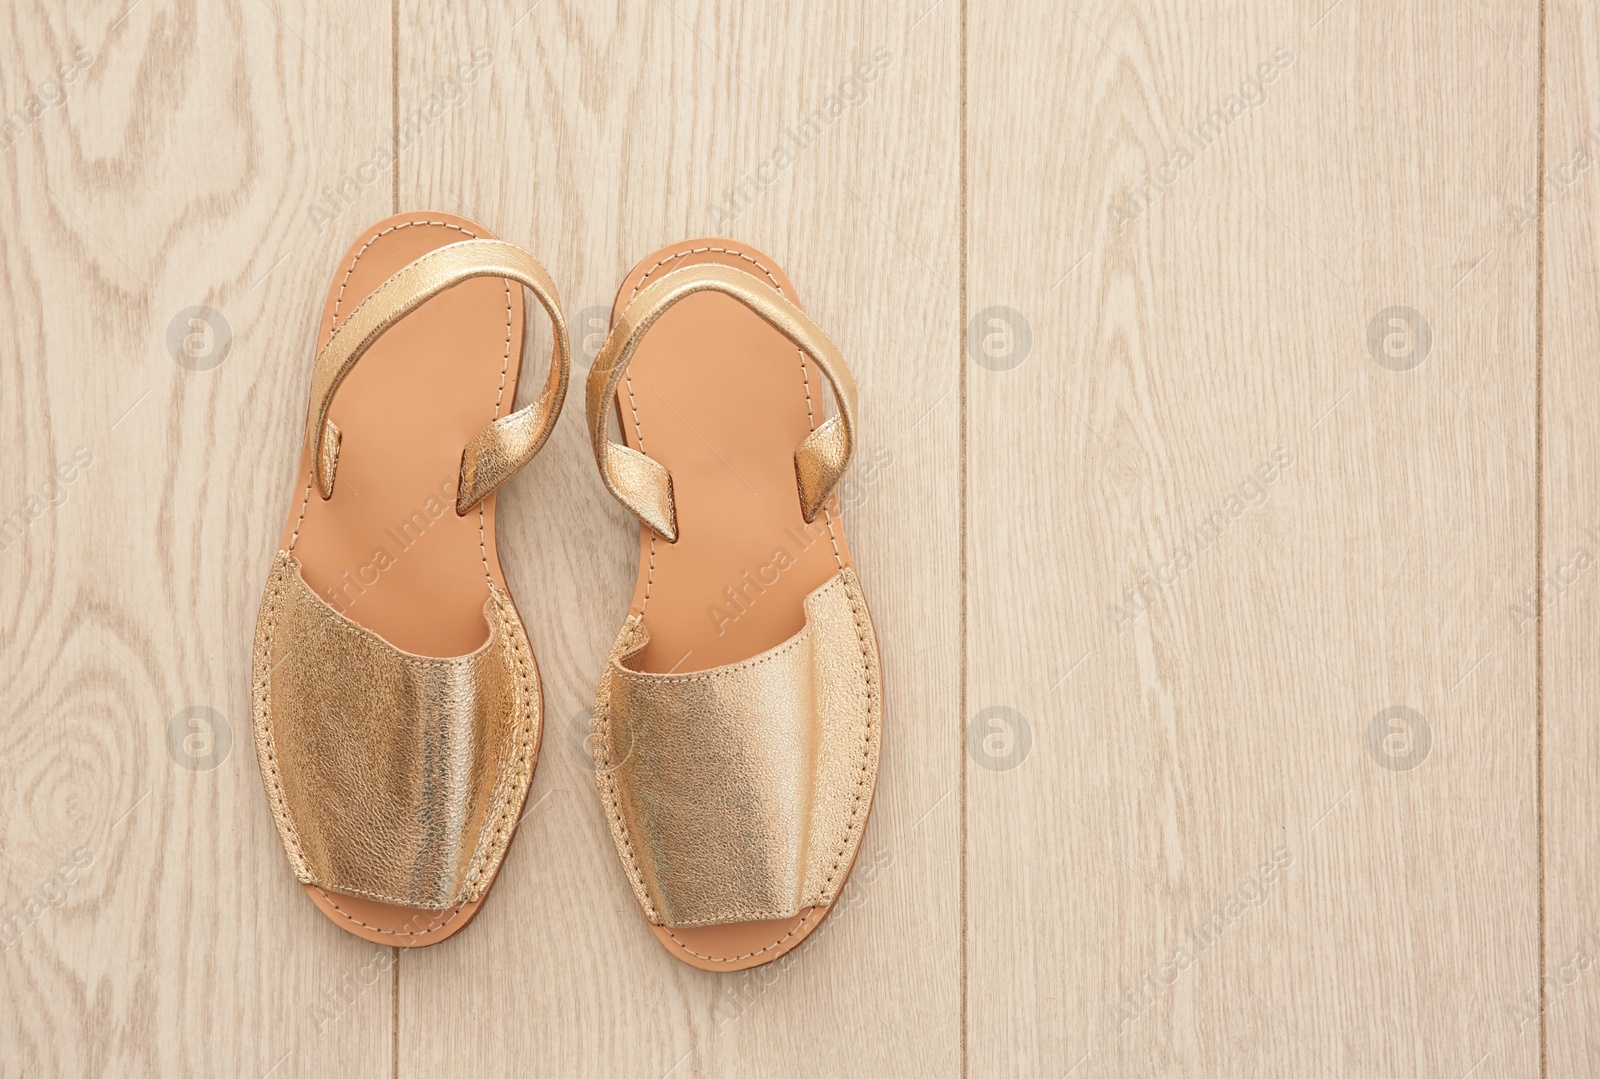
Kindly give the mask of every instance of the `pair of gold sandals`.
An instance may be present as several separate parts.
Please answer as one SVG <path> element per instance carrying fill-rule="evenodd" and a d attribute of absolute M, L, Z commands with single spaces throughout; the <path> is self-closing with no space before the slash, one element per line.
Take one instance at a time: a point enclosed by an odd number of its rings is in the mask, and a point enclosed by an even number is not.
<path fill-rule="evenodd" d="M 296 491 L 259 611 L 253 669 L 254 733 L 266 793 L 292 869 L 314 903 L 341 928 L 373 942 L 410 947 L 441 942 L 472 920 L 496 877 L 522 814 L 542 736 L 540 673 L 500 567 L 495 531 L 496 489 L 541 450 L 563 406 L 570 365 L 569 335 L 550 276 L 530 254 L 460 217 L 433 213 L 396 215 L 367 229 L 341 261 L 322 314 Z M 638 585 L 597 690 L 591 739 L 598 790 L 623 869 L 651 930 L 675 957 L 700 969 L 732 971 L 772 961 L 804 941 L 834 904 L 855 859 L 874 792 L 883 715 L 878 645 L 840 523 L 836 489 L 855 449 L 855 386 L 834 345 L 798 305 L 792 283 L 766 255 L 728 240 L 697 240 L 664 248 L 637 265 L 617 293 L 609 334 L 587 377 L 586 419 L 603 485 L 641 521 Z M 525 287 L 549 316 L 555 338 L 550 373 L 536 402 L 513 410 L 522 356 Z M 615 408 L 624 442 L 610 438 L 610 405 Z M 826 416 L 824 385 L 832 390 L 837 414 Z"/>

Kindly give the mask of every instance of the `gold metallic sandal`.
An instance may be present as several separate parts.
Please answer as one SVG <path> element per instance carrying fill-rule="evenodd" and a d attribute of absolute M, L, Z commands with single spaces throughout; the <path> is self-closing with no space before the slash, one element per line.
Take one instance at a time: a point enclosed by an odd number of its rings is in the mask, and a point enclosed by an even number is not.
<path fill-rule="evenodd" d="M 296 492 L 260 609 L 254 656 L 254 736 L 267 795 L 292 868 L 314 903 L 342 929 L 377 943 L 411 947 L 436 943 L 462 929 L 477 912 L 506 854 L 530 783 L 540 741 L 542 702 L 538 669 L 500 568 L 495 541 L 496 488 L 537 454 L 561 409 L 570 368 L 568 336 L 553 283 L 535 258 L 465 219 L 446 214 L 407 214 L 381 221 L 360 236 L 340 264 L 324 308 Z M 524 301 L 517 283 L 531 290 L 553 323 L 555 348 L 545 389 L 533 405 L 512 412 L 521 359 Z"/>
<path fill-rule="evenodd" d="M 855 387 L 835 347 L 794 301 L 794 287 L 766 255 L 723 239 L 680 243 L 651 255 L 628 276 L 614 306 L 612 330 L 587 379 L 587 419 L 605 487 L 641 520 L 639 573 L 634 600 L 599 686 L 594 721 L 596 778 L 623 867 L 652 931 L 676 958 L 704 970 L 734 971 L 773 961 L 806 940 L 837 899 L 859 849 L 875 786 L 883 714 L 877 641 L 843 533 L 835 490 L 854 451 Z M 839 414 L 824 419 L 822 382 L 834 390 Z M 611 441 L 607 427 L 615 406 L 626 445 Z"/>

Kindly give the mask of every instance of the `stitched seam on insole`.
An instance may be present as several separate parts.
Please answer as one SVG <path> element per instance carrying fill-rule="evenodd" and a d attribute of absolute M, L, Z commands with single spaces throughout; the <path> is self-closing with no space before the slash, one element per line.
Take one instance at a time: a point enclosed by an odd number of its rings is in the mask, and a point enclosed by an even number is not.
<path fill-rule="evenodd" d="M 787 297 L 781 285 L 771 270 L 758 260 L 742 252 L 723 247 L 706 246 L 673 253 L 663 258 L 646 270 L 629 294 L 628 302 L 632 301 L 657 269 L 670 262 L 698 253 L 721 253 L 743 259 L 760 268 L 780 295 Z M 623 371 L 640 452 L 645 452 L 645 443 L 632 384 L 631 369 Z M 649 560 L 645 595 L 641 601 L 640 611 L 642 615 L 652 592 L 657 537 L 652 529 L 650 537 Z"/>
<path fill-rule="evenodd" d="M 822 894 L 827 895 L 844 861 L 845 853 L 865 819 L 862 809 L 862 792 L 869 777 L 875 705 L 881 707 L 881 700 L 867 635 L 870 630 L 863 624 L 864 600 L 858 589 L 849 583 L 849 578 L 845 578 L 847 595 L 856 625 L 863 662 L 863 671 L 867 694 L 867 721 L 863 734 L 863 757 L 853 797 L 849 820 L 833 865 L 822 884 Z"/>
<path fill-rule="evenodd" d="M 506 338 L 501 378 L 495 409 L 495 419 L 499 420 L 505 391 L 511 346 L 513 311 L 509 281 L 505 281 L 507 313 Z M 494 582 L 487 558 L 485 521 L 486 517 L 485 504 L 495 492 L 491 491 L 478 504 L 480 552 L 487 582 L 492 587 Z"/>
<path fill-rule="evenodd" d="M 533 738 L 534 711 L 528 677 L 528 650 L 525 644 L 524 632 L 509 632 L 505 633 L 504 659 L 515 669 L 518 693 L 517 710 L 522 720 L 514 732 L 513 752 L 518 754 L 508 790 L 497 790 L 495 800 L 499 805 L 492 832 L 483 852 L 475 861 L 462 883 L 473 895 L 475 882 L 491 864 L 497 866 L 503 858 L 517 823 L 513 821 L 508 831 L 505 823 L 514 808 L 520 809 L 531 781 L 528 766 Z M 509 598 L 495 590 L 494 594 L 498 620 L 503 623 L 511 622 L 505 609 L 510 606 Z"/>
<path fill-rule="evenodd" d="M 366 241 L 353 257 L 340 284 L 330 316 L 327 333 L 330 339 L 337 324 L 337 317 L 348 282 L 358 262 L 368 248 L 381 237 L 399 229 L 417 225 L 440 226 L 456 230 L 471 238 L 478 238 L 476 234 L 460 226 L 448 222 L 428 220 L 417 221 L 413 220 L 398 223 L 380 231 Z M 308 508 L 315 476 L 315 463 L 311 461 L 301 507 L 287 550 L 293 551 Z M 322 340 L 318 347 L 319 352 L 326 344 L 326 340 Z"/>
<path fill-rule="evenodd" d="M 837 537 L 834 531 L 835 518 L 833 512 L 825 507 L 823 513 L 827 524 L 836 560 L 837 567 L 841 570 L 846 568 L 840 551 Z"/>
<path fill-rule="evenodd" d="M 742 955 L 729 957 L 715 956 L 698 952 L 692 949 L 670 929 L 665 929 L 669 936 L 687 953 L 698 958 L 715 962 L 735 962 L 754 957 L 779 947 L 803 928 L 812 916 L 808 913 L 800 918 L 794 927 L 780 939 L 765 947 Z M 813 913 L 819 908 L 813 908 Z"/>
<path fill-rule="evenodd" d="M 642 897 L 647 917 L 653 920 L 657 915 L 644 884 L 642 872 L 626 821 L 620 806 L 620 794 L 611 760 L 611 727 L 609 709 L 600 712 L 600 718 L 605 727 L 600 744 L 602 748 L 602 764 L 608 815 L 622 836 L 628 862 L 625 867 L 638 896 Z"/>
<path fill-rule="evenodd" d="M 293 820 L 288 810 L 287 801 L 283 793 L 270 716 L 271 679 L 274 666 L 272 662 L 272 645 L 283 598 L 283 586 L 280 581 L 269 593 L 267 625 L 264 640 L 267 668 L 257 689 L 257 720 L 266 746 L 271 798 L 287 829 L 287 844 L 291 849 L 291 860 L 295 865 L 297 877 L 306 863 Z"/>

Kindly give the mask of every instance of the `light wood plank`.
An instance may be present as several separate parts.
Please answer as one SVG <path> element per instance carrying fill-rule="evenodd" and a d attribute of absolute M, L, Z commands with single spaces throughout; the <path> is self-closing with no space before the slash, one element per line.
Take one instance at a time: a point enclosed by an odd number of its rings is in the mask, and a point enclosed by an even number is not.
<path fill-rule="evenodd" d="M 958 7 L 947 3 L 920 22 L 905 7 L 832 2 L 788 10 L 688 2 L 603 7 L 558 1 L 443 17 L 434 5 L 401 4 L 399 94 L 403 118 L 483 47 L 489 59 L 462 99 L 402 154 L 401 205 L 460 211 L 532 250 L 551 268 L 579 337 L 601 333 L 618 284 L 640 257 L 676 238 L 725 233 L 764 248 L 791 272 L 807 308 L 838 342 L 861 382 L 863 460 L 883 461 L 870 483 L 860 469 L 847 524 L 884 647 L 887 717 L 882 775 L 859 866 L 882 863 L 875 878 L 857 868 L 852 902 L 782 967 L 723 977 L 693 970 L 670 958 L 648 933 L 616 860 L 582 743 L 596 680 L 633 588 L 637 525 L 601 489 L 582 425 L 582 371 L 561 424 L 538 460 L 507 487 L 499 514 L 506 570 L 544 671 L 547 733 L 526 819 L 490 902 L 472 929 L 448 946 L 402 957 L 399 1054 L 404 1074 L 529 1071 L 560 1061 L 560 1071 L 581 1075 L 958 1074 L 959 964 L 958 469 Z M 745 211 L 726 220 L 711 207 L 882 47 L 888 66 Z"/>
<path fill-rule="evenodd" d="M 5 110 L 60 99 L 21 127 L 0 155 L 0 300 L 5 310 L 0 376 L 3 513 L 23 508 L 27 527 L 0 552 L 0 855 L 5 878 L 0 1071 L 28 1075 L 389 1074 L 389 953 L 336 931 L 304 898 L 282 855 L 256 772 L 249 717 L 250 655 L 256 605 L 288 499 L 323 281 L 347 238 L 337 230 L 317 231 L 307 207 L 388 130 L 390 77 L 386 5 L 194 4 L 20 4 L 0 15 Z M 176 314 L 198 304 L 218 311 L 232 338 L 213 370 L 181 368 L 165 341 Z M 217 767 L 196 771 L 194 754 L 169 749 L 169 719 L 194 706 L 216 710 L 212 748 L 188 747 Z M 351 193 L 348 224 L 384 213 L 392 195 L 386 182 Z M 50 80 L 64 61 L 73 77 L 58 90 Z"/>
<path fill-rule="evenodd" d="M 1600 356 L 1600 22 L 1593 5 L 1559 0 L 1548 8 L 1547 110 L 1544 199 L 1547 512 L 1545 534 L 1545 743 L 1546 965 L 1542 1002 L 1536 983 L 1519 987 L 1513 1006 L 1514 1022 L 1535 1029 L 1543 1006 L 1550 1076 L 1600 1074 L 1600 817 L 1595 796 L 1600 769 L 1600 589 L 1595 560 L 1600 554 L 1600 495 L 1595 480 L 1600 454 L 1594 419 L 1600 410 L 1596 371 Z M 1538 200 L 1526 193 L 1518 200 L 1521 220 L 1538 212 Z"/>
<path fill-rule="evenodd" d="M 890 720 L 878 802 L 864 852 L 882 867 L 790 967 L 722 979 L 676 966 L 649 938 L 618 870 L 581 745 L 594 681 L 633 582 L 632 522 L 600 489 L 576 414 L 501 503 L 505 562 L 545 670 L 548 738 L 522 834 L 480 922 L 450 945 L 403 957 L 393 999 L 391 953 L 341 934 L 307 904 L 285 868 L 249 747 L 248 662 L 257 597 L 290 490 L 315 317 L 330 266 L 356 229 L 389 211 L 397 173 L 371 164 L 391 142 L 390 5 L 142 3 L 65 12 L 28 4 L 0 15 L 0 204 L 0 292 L 7 318 L 0 368 L 0 859 L 0 1071 L 36 1074 L 389 1074 L 396 1003 L 402 1071 L 618 1074 L 1262 1074 L 1539 1075 L 1579 1075 L 1600 1069 L 1595 585 L 1596 246 L 1600 155 L 1600 25 L 1587 4 L 1551 3 L 1545 187 L 1544 864 L 1541 883 L 1535 735 L 1535 279 L 1539 35 L 1536 5 L 1226 4 L 969 5 L 970 303 L 960 306 L 961 5 L 826 4 L 789 13 L 683 0 L 610 9 L 561 1 L 450 15 L 410 1 L 400 10 L 400 203 L 474 215 L 548 262 L 582 338 L 638 256 L 679 237 L 727 231 L 779 256 L 863 383 L 865 458 L 888 455 L 846 515 L 884 644 Z M 888 69 L 731 222 L 712 207 L 881 45 Z M 970 363 L 969 715 L 960 715 L 959 362 Z M 164 340 L 175 314 L 202 303 L 223 313 L 232 349 L 215 371 L 181 370 Z M 967 318 L 999 304 L 1022 312 L 1033 342 L 1020 366 L 965 360 Z M 1427 360 L 1409 372 L 1375 363 L 1368 328 L 1395 305 L 1420 311 L 1432 336 Z M 213 771 L 168 748 L 169 719 L 196 705 L 218 710 L 233 744 Z M 1189 134 L 1264 61 L 1276 69 L 1264 93 L 1202 146 Z M 970 983 L 962 993 L 959 878 L 962 751 L 969 771 Z M 1396 704 L 1419 710 L 1430 742 L 1411 770 L 1404 737 L 1372 741 L 1373 717 Z M 1182 145 L 1194 155 L 1142 206 L 1144 176 Z"/>
<path fill-rule="evenodd" d="M 1349 0 L 1331 5 L 971 6 L 971 313 L 1005 304 L 1027 317 L 1033 350 L 1014 370 L 971 369 L 971 710 L 1009 706 L 1028 720 L 1033 751 L 1017 768 L 971 770 L 971 1059 L 973 1075 L 1537 1075 L 1538 1045 L 1506 1020 L 1508 995 L 1537 975 L 1534 646 L 1504 615 L 1533 577 L 1535 253 L 1507 235 L 1504 195 L 1531 173 L 1537 117 L 1536 10 Z M 1366 343 L 1376 315 L 1399 304 L 1420 311 L 1432 330 L 1426 362 L 1403 374 L 1377 364 Z M 1432 745 L 1411 770 L 1403 737 L 1368 745 L 1373 718 L 1394 705 L 1418 711 Z M 1125 203 L 1149 173 L 1160 190 Z M 1214 133 L 1197 128 L 1218 107 Z"/>

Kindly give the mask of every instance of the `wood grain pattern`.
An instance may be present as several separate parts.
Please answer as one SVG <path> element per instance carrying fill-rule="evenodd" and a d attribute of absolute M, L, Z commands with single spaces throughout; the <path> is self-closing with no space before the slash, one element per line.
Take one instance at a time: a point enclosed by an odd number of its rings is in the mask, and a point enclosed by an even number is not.
<path fill-rule="evenodd" d="M 911 30 L 916 14 L 885 4 L 822 3 L 787 12 L 684 2 L 606 6 L 556 1 L 441 21 L 434 5 L 401 4 L 400 113 L 437 91 L 474 54 L 488 57 L 465 98 L 401 156 L 401 203 L 462 212 L 536 252 L 557 280 L 586 365 L 606 327 L 618 284 L 643 256 L 682 237 L 729 235 L 773 255 L 796 282 L 803 305 L 838 343 L 860 384 L 862 445 L 844 513 L 884 652 L 886 724 L 878 793 L 849 895 L 811 942 L 771 968 L 719 977 L 674 961 L 647 931 L 614 853 L 584 747 L 595 684 L 634 587 L 638 526 L 601 488 L 582 422 L 582 373 L 577 370 L 567 414 L 536 463 L 508 485 L 499 523 L 508 574 L 544 672 L 548 733 L 524 825 L 489 905 L 459 946 L 404 956 L 400 970 L 401 1074 L 528 1071 L 552 1060 L 581 1075 L 900 1074 L 959 1074 L 958 679 L 958 363 L 957 10 L 952 4 Z M 763 166 L 821 108 L 792 164 Z M 748 174 L 758 175 L 736 207 L 721 197 Z"/>
<path fill-rule="evenodd" d="M 1568 1076 L 1600 1071 L 1600 674 L 1600 507 L 1592 417 L 1600 410 L 1600 24 L 1591 3 L 1151 2 L 592 3 L 530 0 L 457 10 L 419 3 L 187 0 L 55 5 L 18 0 L 0 16 L 0 990 L 0 1075 L 581 1075 Z M 583 745 L 595 681 L 634 584 L 634 521 L 601 490 L 581 420 L 582 368 L 555 436 L 499 503 L 502 558 L 544 673 L 547 733 L 525 820 L 484 913 L 454 941 L 401 957 L 342 934 L 310 906 L 286 869 L 250 747 L 248 669 L 256 603 L 291 490 L 316 317 L 333 263 L 357 229 L 399 207 L 456 211 L 533 250 L 555 276 L 585 369 L 624 274 L 646 253 L 683 236 L 731 235 L 776 256 L 858 376 L 863 440 L 844 515 L 884 648 L 887 719 L 879 792 L 854 883 L 825 929 L 783 965 L 725 978 L 679 966 L 650 937 L 614 857 Z M 530 318 L 530 393 L 550 335 Z"/>
<path fill-rule="evenodd" d="M 1507 243 L 1500 197 L 1532 172 L 1537 106 L 1537 16 L 1531 6 L 1484 21 L 1457 4 L 1389 5 L 1348 0 L 1327 12 L 1262 4 L 971 8 L 971 308 L 1013 307 L 1031 326 L 1031 352 L 1013 369 L 971 372 L 971 708 L 1012 707 L 1030 726 L 1033 752 L 1015 769 L 971 772 L 971 1072 L 1092 1075 L 1538 1074 L 1537 1038 L 1516 1036 L 1505 1005 L 1538 972 L 1534 641 L 1508 624 L 1506 607 L 1532 579 L 1536 263 L 1531 245 Z M 1425 363 L 1403 374 L 1375 363 L 1366 341 L 1376 315 L 1398 304 L 1420 311 L 1433 332 Z M 1369 747 L 1369 724 L 1394 705 L 1421 716 Z"/>
<path fill-rule="evenodd" d="M 1600 290 L 1595 271 L 1600 264 L 1600 21 L 1592 5 L 1559 1 L 1550 5 L 1545 168 L 1542 221 L 1545 233 L 1546 479 L 1547 506 L 1544 568 L 1546 717 L 1544 799 L 1546 818 L 1546 966 L 1541 1003 L 1535 984 L 1523 988 L 1517 1000 L 1519 1022 L 1544 1009 L 1550 1076 L 1600 1073 L 1600 821 L 1595 793 L 1600 773 L 1600 607 L 1595 558 L 1600 555 L 1600 494 L 1594 480 L 1600 454 L 1593 418 L 1600 413 Z M 1538 198 L 1522 195 L 1523 219 L 1539 212 Z"/>
<path fill-rule="evenodd" d="M 35 96 L 58 103 L 23 125 L 0 155 L 0 297 L 6 317 L 0 360 L 4 510 L 29 518 L 0 554 L 0 683 L 6 721 L 0 732 L 0 836 L 5 874 L 0 1069 L 5 1075 L 387 1074 L 390 1043 L 387 953 L 318 923 L 286 873 L 256 772 L 249 722 L 249 655 L 257 602 L 293 481 L 292 468 L 319 292 L 306 285 L 348 242 L 341 229 L 316 230 L 306 206 L 388 128 L 390 76 L 384 6 L 359 3 L 345 15 L 307 5 L 147 4 L 7 5 L 0 41 L 8 115 Z M 231 331 L 231 349 L 197 340 L 200 371 L 179 366 L 167 345 L 168 326 L 186 307 L 210 306 Z M 383 184 L 350 194 L 347 227 L 386 212 L 390 192 Z M 169 749 L 169 721 L 196 706 L 220 716 L 193 730 L 181 721 Z"/>

